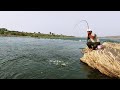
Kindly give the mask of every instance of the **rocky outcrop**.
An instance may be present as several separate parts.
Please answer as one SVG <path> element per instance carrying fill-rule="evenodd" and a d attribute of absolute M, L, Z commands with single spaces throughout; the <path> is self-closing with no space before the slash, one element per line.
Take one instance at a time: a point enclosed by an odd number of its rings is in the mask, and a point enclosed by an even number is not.
<path fill-rule="evenodd" d="M 81 61 L 87 64 L 91 67 L 95 69 L 97 69 L 102 73 L 108 76 L 113 77 L 120 78 L 120 44 L 118 43 L 104 42 L 103 45 L 105 46 L 104 49 L 96 50 L 92 50 L 92 51 L 87 48 L 83 49 L 83 52 L 84 54 L 82 58 L 80 58 Z"/>

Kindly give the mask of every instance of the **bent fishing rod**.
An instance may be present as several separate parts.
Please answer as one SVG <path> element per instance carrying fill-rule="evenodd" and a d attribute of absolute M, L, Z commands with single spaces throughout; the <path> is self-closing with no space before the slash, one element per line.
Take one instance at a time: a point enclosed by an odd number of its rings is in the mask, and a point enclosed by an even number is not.
<path fill-rule="evenodd" d="M 89 29 L 89 26 L 87 20 L 81 20 L 80 22 L 75 25 L 74 29 L 77 26 L 79 27 L 78 25 L 79 23 L 83 22 L 83 21 L 86 22 L 87 25 L 87 29 Z M 88 42 L 88 38 L 87 38 L 87 42 Z M 80 29 L 80 28 L 79 29 Z"/>
<path fill-rule="evenodd" d="M 81 20 L 80 22 L 76 24 L 74 28 L 77 26 L 78 26 L 79 23 L 84 21 L 84 23 L 85 21 L 87 25 L 87 29 L 89 29 L 89 26 L 87 20 Z"/>

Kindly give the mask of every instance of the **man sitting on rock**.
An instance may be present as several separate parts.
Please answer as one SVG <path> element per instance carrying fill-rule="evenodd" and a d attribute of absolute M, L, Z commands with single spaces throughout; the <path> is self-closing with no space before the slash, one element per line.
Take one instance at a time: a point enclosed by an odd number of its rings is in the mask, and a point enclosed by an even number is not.
<path fill-rule="evenodd" d="M 89 49 L 96 50 L 98 46 L 99 44 L 100 46 L 100 40 L 98 38 L 96 34 L 92 33 L 91 29 L 88 29 L 87 32 L 88 36 L 87 37 L 87 45 Z"/>

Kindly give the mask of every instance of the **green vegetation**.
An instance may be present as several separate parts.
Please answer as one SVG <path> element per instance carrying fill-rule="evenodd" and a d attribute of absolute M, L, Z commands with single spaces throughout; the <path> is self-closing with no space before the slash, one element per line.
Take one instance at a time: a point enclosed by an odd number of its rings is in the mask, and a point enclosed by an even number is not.
<path fill-rule="evenodd" d="M 61 35 L 63 34 L 59 35 L 57 33 L 57 35 L 51 32 L 49 34 L 45 34 L 38 32 L 37 34 L 36 32 L 32 33 L 25 32 L 13 31 L 8 30 L 5 28 L 0 28 L 0 36 L 17 36 L 15 37 L 20 36 L 26 36 L 30 37 L 43 38 L 52 38 L 56 39 L 63 38 L 72 38 L 75 36 L 71 36 Z"/>

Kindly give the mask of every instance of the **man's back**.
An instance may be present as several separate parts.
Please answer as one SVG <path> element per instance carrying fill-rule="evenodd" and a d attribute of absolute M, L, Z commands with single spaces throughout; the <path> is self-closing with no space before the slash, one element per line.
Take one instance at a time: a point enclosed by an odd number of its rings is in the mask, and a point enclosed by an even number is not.
<path fill-rule="evenodd" d="M 96 34 L 92 33 L 92 31 L 87 31 L 88 35 L 88 37 L 87 46 L 91 49 L 96 50 L 98 45 L 100 45 L 100 41 L 97 36 Z"/>

